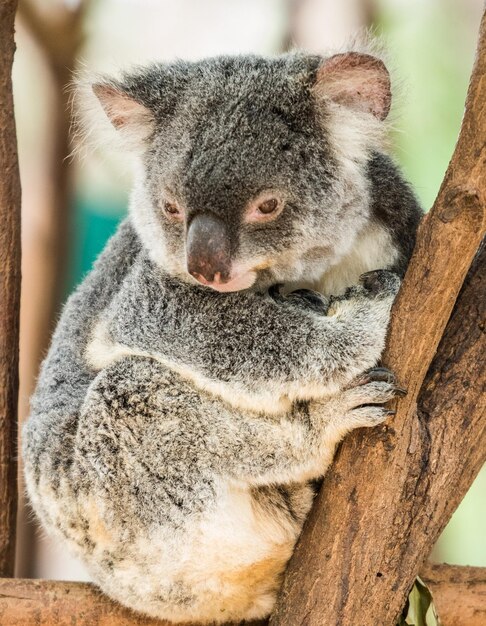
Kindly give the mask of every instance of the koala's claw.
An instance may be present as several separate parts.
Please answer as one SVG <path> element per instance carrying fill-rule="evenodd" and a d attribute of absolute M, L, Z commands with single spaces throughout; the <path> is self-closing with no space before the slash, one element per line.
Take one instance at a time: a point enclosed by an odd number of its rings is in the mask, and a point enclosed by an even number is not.
<path fill-rule="evenodd" d="M 329 301 L 319 293 L 308 289 L 299 289 L 291 292 L 286 296 L 282 294 L 280 290 L 282 286 L 281 284 L 272 285 L 268 290 L 269 295 L 275 302 L 286 302 L 304 309 L 310 309 L 318 313 L 324 314 L 328 311 Z"/>
<path fill-rule="evenodd" d="M 396 386 L 395 385 L 395 389 L 396 395 L 398 395 L 400 397 L 404 397 L 406 396 L 408 392 L 406 389 Z"/>
<path fill-rule="evenodd" d="M 360 281 L 363 287 L 372 295 L 388 294 L 390 293 L 395 294 L 397 293 L 401 282 L 399 277 L 392 271 L 379 269 L 381 270 L 374 270 L 363 273 L 360 277 Z"/>
<path fill-rule="evenodd" d="M 320 293 L 307 289 L 298 289 L 288 294 L 287 299 L 295 303 L 300 306 L 303 304 L 306 305 L 313 310 L 320 313 L 326 313 L 328 308 L 328 300 L 323 297 Z"/>
<path fill-rule="evenodd" d="M 277 302 L 281 302 L 285 300 L 285 297 L 281 294 L 280 289 L 281 289 L 283 285 L 279 283 L 278 283 L 269 287 L 268 291 L 268 295 L 275 301 Z"/>
<path fill-rule="evenodd" d="M 386 385 L 392 397 L 403 397 L 407 395 L 407 390 L 398 385 L 395 374 L 390 370 L 384 367 L 376 367 L 369 370 L 353 381 L 347 390 L 366 387 L 367 386 L 373 387 L 373 383 L 377 383 Z"/>
<path fill-rule="evenodd" d="M 362 385 L 367 384 L 371 382 L 386 382 L 392 385 L 396 385 L 396 376 L 392 371 L 387 368 L 383 367 L 374 367 L 367 371 L 357 378 L 353 385 Z"/>

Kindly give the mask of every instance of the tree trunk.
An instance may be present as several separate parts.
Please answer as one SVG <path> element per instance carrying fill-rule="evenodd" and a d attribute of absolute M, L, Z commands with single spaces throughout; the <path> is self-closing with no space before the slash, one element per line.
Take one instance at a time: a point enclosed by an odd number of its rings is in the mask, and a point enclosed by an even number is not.
<path fill-rule="evenodd" d="M 422 221 L 413 258 L 393 313 L 385 363 L 394 370 L 409 393 L 398 405 L 397 416 L 387 425 L 372 432 L 360 431 L 346 438 L 325 481 L 288 568 L 278 606 L 270 622 L 272 626 L 295 625 L 392 626 L 399 615 L 417 572 L 486 458 L 485 394 L 481 388 L 485 375 L 486 251 L 478 253 L 458 298 L 462 283 L 485 234 L 486 168 L 486 19 L 483 15 L 477 56 L 466 104 L 466 111 L 458 143 L 433 209 Z"/>
<path fill-rule="evenodd" d="M 0 575 L 6 576 L 13 575 L 15 544 L 15 528 L 17 504 L 16 471 L 16 434 L 18 382 L 18 353 L 20 286 L 20 184 L 18 168 L 16 136 L 13 109 L 11 73 L 14 51 L 14 18 L 17 4 L 15 0 L 0 3 L 0 216 L 0 422 Z"/>

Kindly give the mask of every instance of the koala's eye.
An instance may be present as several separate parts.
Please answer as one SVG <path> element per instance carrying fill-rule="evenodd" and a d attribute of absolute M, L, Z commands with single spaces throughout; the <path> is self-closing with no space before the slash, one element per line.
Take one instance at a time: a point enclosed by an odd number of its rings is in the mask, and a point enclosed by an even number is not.
<path fill-rule="evenodd" d="M 269 215 L 278 210 L 279 204 L 278 199 L 272 198 L 265 201 L 258 205 L 258 211 L 264 215 Z"/>
<path fill-rule="evenodd" d="M 172 220 L 181 221 L 184 217 L 184 212 L 175 202 L 165 201 L 163 203 L 163 211 L 168 218 Z"/>
<path fill-rule="evenodd" d="M 281 213 L 284 204 L 282 200 L 277 197 L 266 195 L 262 196 L 251 203 L 248 208 L 245 215 L 245 220 L 247 223 L 266 222 L 273 220 Z"/>

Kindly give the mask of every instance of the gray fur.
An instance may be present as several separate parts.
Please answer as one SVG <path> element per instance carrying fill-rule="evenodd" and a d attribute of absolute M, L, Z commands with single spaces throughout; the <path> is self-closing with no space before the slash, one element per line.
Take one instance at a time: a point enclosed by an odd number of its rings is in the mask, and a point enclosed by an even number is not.
<path fill-rule="evenodd" d="M 389 270 L 372 274 L 357 285 L 359 272 L 386 268 L 403 273 L 410 256 L 421 209 L 390 159 L 370 144 L 349 161 L 336 143 L 335 125 L 340 113 L 327 101 L 317 102 L 312 90 L 321 58 L 297 54 L 269 60 L 256 57 L 222 58 L 192 64 L 156 65 L 107 83 L 145 107 L 142 118 L 150 130 L 143 142 L 129 220 L 122 224 L 91 272 L 66 305 L 41 372 L 24 433 L 23 451 L 28 492 L 42 523 L 85 561 L 95 581 L 112 597 L 141 612 L 175 621 L 224 621 L 265 617 L 271 611 L 282 573 L 312 502 L 311 480 L 322 477 L 341 438 L 352 429 L 378 425 L 388 416 L 383 404 L 397 395 L 394 382 L 359 376 L 378 362 L 384 343 L 390 310 L 400 279 Z M 234 259 L 247 265 L 255 258 L 272 262 L 257 270 L 252 289 L 224 295 L 197 284 L 184 267 L 184 225 L 166 222 L 159 207 L 168 189 L 186 209 L 188 221 L 196 213 L 213 212 L 230 226 Z M 263 189 L 274 189 L 286 200 L 285 210 L 275 221 L 258 227 L 243 224 L 242 216 L 249 201 Z M 302 282 L 318 288 L 322 281 L 337 288 L 321 297 L 291 291 Z M 281 295 L 266 288 L 278 282 L 286 284 Z M 383 242 L 383 250 L 369 250 L 376 241 Z M 356 261 L 358 250 L 368 251 Z"/>
<path fill-rule="evenodd" d="M 327 304 L 327 315 L 313 311 L 302 299 L 280 297 L 276 299 L 256 292 L 225 294 L 214 293 L 203 287 L 192 286 L 161 271 L 142 252 L 100 320 L 104 321 L 108 332 L 108 343 L 118 343 L 162 359 L 175 369 L 190 366 L 192 373 L 210 381 L 228 384 L 233 393 L 258 395 L 270 391 L 275 402 L 279 397 L 291 395 L 292 399 L 307 400 L 315 397 L 317 387 L 325 395 L 345 386 L 366 369 L 374 365 L 383 347 L 383 330 L 386 326 L 392 300 L 400 282 L 393 274 L 385 275 L 384 285 L 376 294 L 363 287 L 356 287 L 341 299 L 331 298 Z"/>

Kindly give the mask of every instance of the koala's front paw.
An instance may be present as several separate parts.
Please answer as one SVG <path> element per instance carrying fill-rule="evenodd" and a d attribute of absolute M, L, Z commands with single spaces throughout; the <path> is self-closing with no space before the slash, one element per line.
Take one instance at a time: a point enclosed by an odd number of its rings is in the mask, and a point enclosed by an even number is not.
<path fill-rule="evenodd" d="M 401 281 L 398 275 L 391 271 L 387 270 L 374 270 L 362 274 L 360 277 L 360 282 L 363 287 L 370 296 L 396 296 L 400 287 Z"/>
<path fill-rule="evenodd" d="M 333 315 L 339 309 L 346 308 L 354 302 L 360 307 L 364 304 L 369 305 L 372 300 L 381 308 L 383 302 L 387 302 L 390 307 L 401 285 L 401 281 L 398 275 L 388 270 L 374 270 L 363 274 L 360 276 L 360 284 L 351 286 L 347 288 L 343 295 L 335 296 L 331 296 L 328 314 Z"/>
<path fill-rule="evenodd" d="M 283 295 L 280 291 L 280 285 L 273 285 L 268 291 L 269 295 L 277 302 L 290 304 L 304 310 L 310 310 L 325 315 L 327 312 L 329 305 L 329 299 L 317 292 L 307 289 L 300 289 L 293 291 L 286 295 Z"/>

